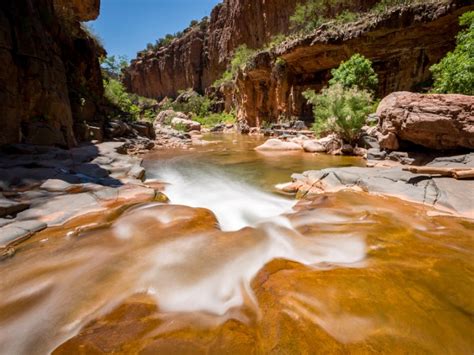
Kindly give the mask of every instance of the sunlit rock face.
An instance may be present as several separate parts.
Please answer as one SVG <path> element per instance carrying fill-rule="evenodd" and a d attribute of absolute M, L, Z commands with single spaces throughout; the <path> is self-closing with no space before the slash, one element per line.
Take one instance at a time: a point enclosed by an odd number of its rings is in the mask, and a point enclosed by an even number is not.
<path fill-rule="evenodd" d="M 196 26 L 185 33 L 183 37 L 156 52 L 151 51 L 133 61 L 125 76 L 125 83 L 131 91 L 141 95 L 154 98 L 171 97 L 177 96 L 179 90 L 191 88 L 202 93 L 218 79 L 227 68 L 234 49 L 243 44 L 251 48 L 260 48 L 270 41 L 273 36 L 288 33 L 290 25 L 290 16 L 294 13 L 296 6 L 300 1 L 272 0 L 225 0 L 214 8 L 210 16 L 208 25 L 203 28 Z M 354 11 L 366 9 L 374 4 L 378 0 L 358 0 L 344 6 Z"/>
<path fill-rule="evenodd" d="M 259 54 L 255 58 L 237 78 L 235 97 L 238 109 L 238 117 L 247 120 L 250 126 L 260 125 L 264 121 L 277 121 L 282 116 L 289 117 L 296 116 L 312 121 L 312 113 L 301 93 L 308 89 L 321 90 L 331 77 L 330 72 L 353 54 L 360 53 L 371 60 L 379 78 L 377 96 L 382 97 L 394 91 L 412 91 L 430 79 L 431 75 L 429 68 L 445 56 L 448 51 L 454 48 L 456 36 L 459 30 L 458 19 L 461 14 L 474 8 L 474 6 L 463 0 L 452 0 L 442 4 L 428 3 L 396 9 L 386 14 L 370 17 L 355 24 L 343 25 L 333 30 L 320 30 L 301 39 L 296 39 L 285 43 L 273 53 L 264 52 Z"/>
<path fill-rule="evenodd" d="M 429 67 L 440 60 L 450 50 L 454 48 L 455 37 L 459 30 L 458 19 L 459 15 L 474 8 L 469 2 L 462 0 L 452 0 L 442 3 L 429 3 L 400 8 L 382 16 L 375 16 L 352 25 L 342 25 L 334 30 L 319 30 L 308 36 L 287 42 L 274 52 L 262 52 L 239 76 L 236 84 L 237 90 L 225 92 L 225 101 L 236 103 L 239 118 L 248 120 L 250 126 L 260 125 L 262 121 L 276 121 L 282 116 L 294 116 L 311 119 L 311 110 L 300 93 L 309 88 L 319 90 L 326 84 L 330 77 L 330 71 L 355 53 L 360 53 L 372 60 L 380 81 L 378 95 L 382 96 L 394 91 L 411 90 L 427 81 L 430 77 Z M 177 95 L 179 90 L 190 88 L 203 92 L 224 72 L 235 48 L 244 43 L 251 48 L 262 48 L 274 35 L 289 32 L 289 18 L 294 12 L 296 1 L 266 1 L 228 0 L 214 8 L 207 28 L 194 27 L 182 37 L 156 52 L 151 51 L 133 61 L 126 75 L 125 82 L 130 90 L 142 95 L 157 98 Z M 355 11 L 370 8 L 375 1 L 351 2 L 350 8 Z"/>
<path fill-rule="evenodd" d="M 461 149 L 474 149 L 474 96 L 452 94 L 446 95 L 427 95 L 405 92 L 395 92 L 383 99 L 378 108 L 377 114 L 380 118 L 380 129 L 383 135 L 394 133 L 399 141 L 407 141 L 420 146 L 438 150 Z"/>
<path fill-rule="evenodd" d="M 89 122 L 97 120 L 98 98 L 102 97 L 103 88 L 98 57 L 103 51 L 87 33 L 82 29 L 79 21 L 91 20 L 97 17 L 99 12 L 99 0 L 76 1 L 44 0 L 16 0 L 0 2 L 0 62 L 3 69 L 0 74 L 0 115 L 3 125 L 0 134 L 0 145 L 19 142 L 70 147 L 76 144 L 77 139 L 82 140 L 81 128 L 84 121 Z"/>

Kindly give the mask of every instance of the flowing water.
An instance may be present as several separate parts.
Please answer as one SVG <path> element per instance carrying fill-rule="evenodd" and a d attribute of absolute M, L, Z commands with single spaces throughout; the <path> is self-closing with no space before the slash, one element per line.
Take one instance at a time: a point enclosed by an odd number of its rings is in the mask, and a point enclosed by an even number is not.
<path fill-rule="evenodd" d="M 473 354 L 474 348 L 474 310 L 473 221 L 449 217 L 430 217 L 425 208 L 394 199 L 344 192 L 297 203 L 293 198 L 275 193 L 273 185 L 289 180 L 291 173 L 331 166 L 364 165 L 360 159 L 296 153 L 261 154 L 253 150 L 259 138 L 223 136 L 224 141 L 189 151 L 165 151 L 153 153 L 146 157 L 147 177 L 165 181 L 170 204 L 151 203 L 116 212 L 113 217 L 92 216 L 64 227 L 40 233 L 22 246 L 14 257 L 0 264 L 0 354 L 85 353 L 216 354 L 262 353 L 292 354 L 307 353 L 405 353 Z M 106 220 L 101 228 L 78 233 L 67 233 L 76 226 Z"/>

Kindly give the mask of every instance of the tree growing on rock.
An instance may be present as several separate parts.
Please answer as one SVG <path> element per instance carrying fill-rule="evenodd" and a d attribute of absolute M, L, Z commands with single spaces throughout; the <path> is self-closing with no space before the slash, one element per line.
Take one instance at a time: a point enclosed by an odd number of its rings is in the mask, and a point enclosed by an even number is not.
<path fill-rule="evenodd" d="M 449 53 L 440 63 L 434 65 L 429 69 L 432 71 L 434 79 L 434 91 L 437 93 L 457 93 L 469 95 L 474 95 L 474 11 L 470 11 L 461 16 L 460 21 L 460 25 L 468 28 L 460 32 L 457 38 L 457 44 L 455 50 Z"/>

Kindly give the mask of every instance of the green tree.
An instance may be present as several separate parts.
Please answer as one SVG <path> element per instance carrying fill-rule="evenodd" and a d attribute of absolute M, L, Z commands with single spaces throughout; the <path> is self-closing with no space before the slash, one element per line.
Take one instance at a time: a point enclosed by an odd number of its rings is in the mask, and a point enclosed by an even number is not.
<path fill-rule="evenodd" d="M 344 62 L 337 68 L 332 70 L 331 73 L 333 77 L 329 82 L 330 85 L 340 84 L 346 88 L 351 88 L 356 86 L 360 89 L 373 92 L 377 89 L 378 81 L 377 75 L 372 67 L 372 64 L 370 60 L 359 54 L 354 54 L 348 61 Z"/>
<path fill-rule="evenodd" d="M 313 106 L 313 113 L 315 118 L 315 122 L 312 128 L 319 135 L 323 135 L 331 133 L 336 133 L 346 142 L 352 144 L 356 142 L 359 137 L 360 130 L 365 123 L 367 117 L 374 109 L 374 101 L 372 95 L 367 91 L 358 89 L 357 87 L 345 88 L 339 83 L 322 90 L 323 91 L 319 94 L 312 90 L 305 91 L 303 95 Z"/>
<path fill-rule="evenodd" d="M 102 70 L 103 68 L 104 75 L 112 78 L 117 79 L 121 76 L 123 70 L 127 68 L 129 64 L 129 59 L 125 56 L 118 56 L 112 55 L 101 59 L 101 64 Z"/>
<path fill-rule="evenodd" d="M 432 71 L 434 79 L 434 91 L 437 93 L 457 93 L 469 95 L 474 95 L 474 11 L 470 11 L 461 16 L 460 21 L 461 26 L 468 28 L 459 33 L 457 39 L 457 44 L 455 50 L 451 52 L 437 64 L 433 65 L 430 69 Z"/>

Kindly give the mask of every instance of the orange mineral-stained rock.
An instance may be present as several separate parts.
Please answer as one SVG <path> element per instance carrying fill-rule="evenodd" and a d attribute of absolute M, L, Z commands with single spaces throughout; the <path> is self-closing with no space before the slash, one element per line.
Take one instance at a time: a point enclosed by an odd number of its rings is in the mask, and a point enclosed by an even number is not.
<path fill-rule="evenodd" d="M 429 217 L 423 209 L 396 199 L 375 197 L 358 193 L 343 192 L 300 202 L 295 213 L 287 217 L 299 235 L 288 235 L 287 243 L 294 245 L 311 241 L 303 250 L 317 247 L 322 256 L 329 251 L 334 261 L 306 264 L 277 257 L 267 262 L 252 277 L 242 305 L 233 307 L 221 314 L 202 311 L 163 311 L 159 294 L 137 293 L 126 298 L 112 310 L 86 325 L 78 334 L 56 348 L 54 354 L 89 353 L 166 354 L 299 354 L 438 353 L 440 349 L 448 349 L 454 353 L 470 353 L 474 348 L 470 315 L 474 310 L 471 294 L 473 282 L 469 250 L 473 248 L 470 236 L 471 222 L 449 217 Z M 210 275 L 217 275 L 243 252 L 264 244 L 266 234 L 253 228 L 246 228 L 240 231 L 228 233 L 215 230 L 205 249 L 200 249 L 194 274 L 188 278 L 189 282 L 207 269 L 212 269 Z M 365 239 L 367 256 L 363 259 L 352 263 L 336 262 L 338 253 L 354 252 L 361 235 Z M 136 234 L 141 230 L 145 235 L 164 226 L 152 225 L 152 213 L 144 220 L 132 211 L 124 222 L 137 224 Z M 206 216 L 206 212 L 182 207 L 162 206 L 154 213 L 172 208 L 174 215 Z M 182 232 L 189 227 L 181 223 L 171 223 L 163 237 L 172 240 L 176 237 L 173 230 Z M 253 260 L 251 254 L 244 254 L 239 267 L 244 268 Z M 183 259 L 193 258 L 182 248 Z M 458 266 L 468 271 L 461 277 Z M 181 276 L 176 273 L 176 282 L 180 283 Z M 446 229 L 454 232 L 447 236 Z M 209 214 L 207 228 L 212 219 Z M 270 238 L 279 238 L 277 233 Z"/>

